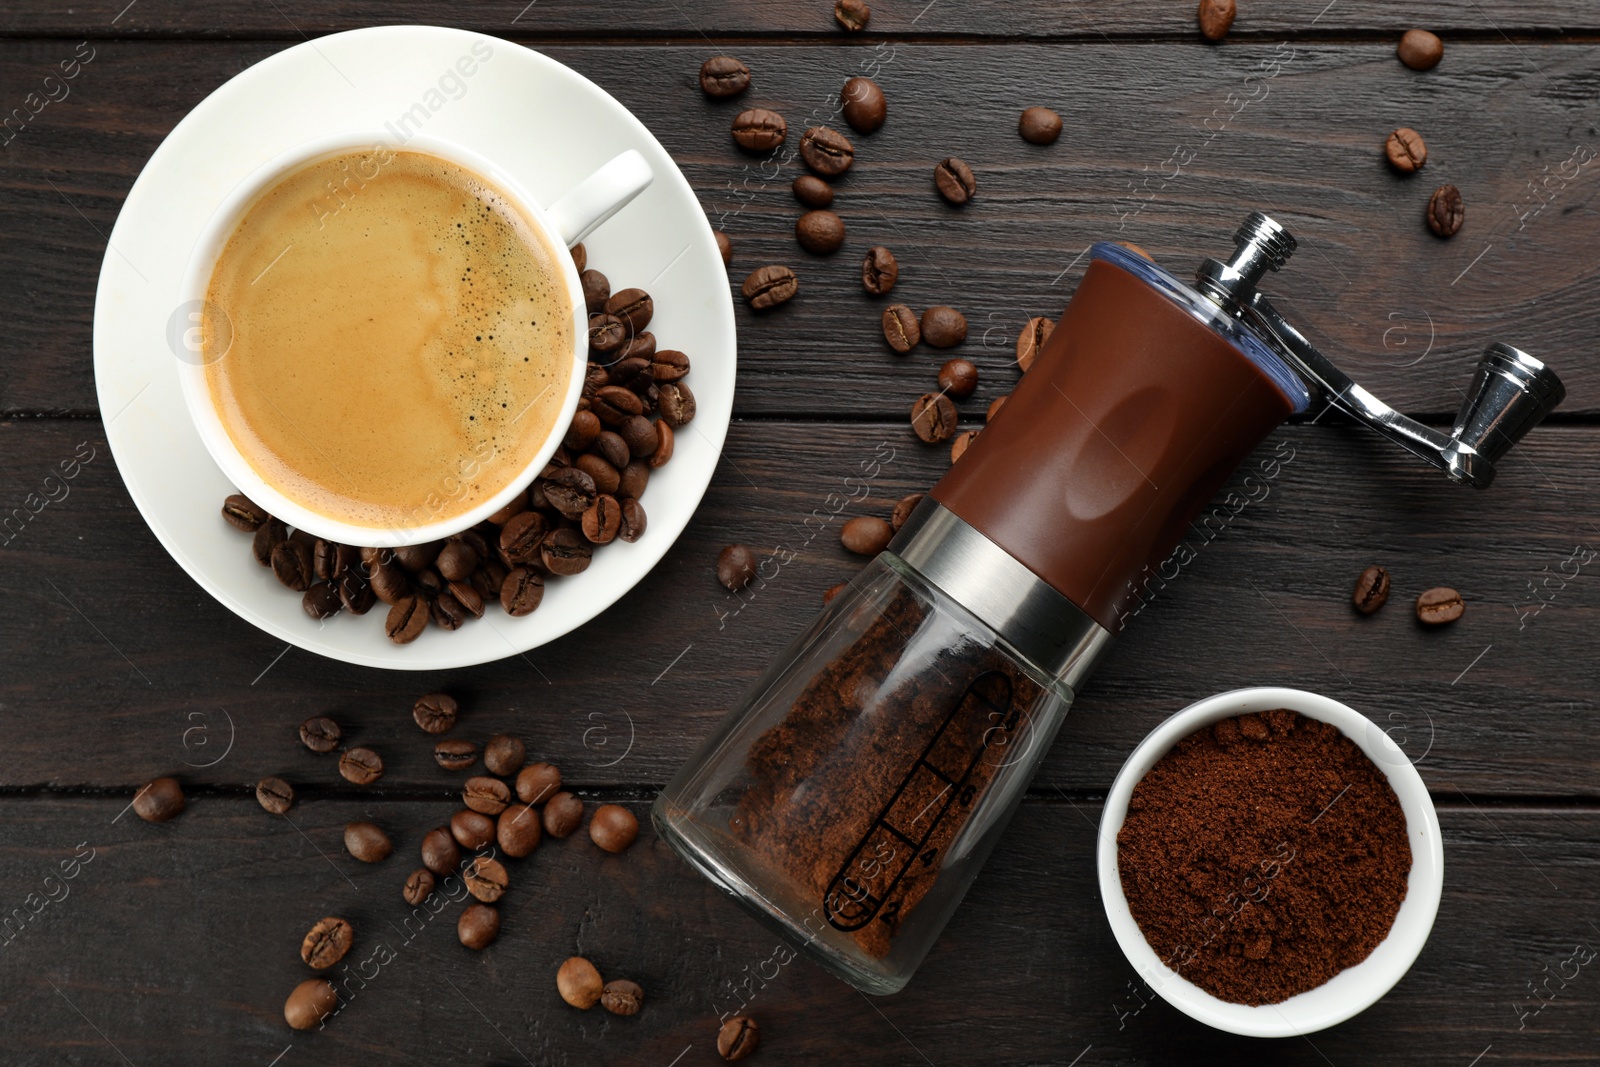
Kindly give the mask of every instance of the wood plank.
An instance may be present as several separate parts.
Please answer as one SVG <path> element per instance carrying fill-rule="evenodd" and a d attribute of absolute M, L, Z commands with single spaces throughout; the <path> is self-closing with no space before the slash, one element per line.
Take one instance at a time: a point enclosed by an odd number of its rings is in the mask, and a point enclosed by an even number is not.
<path fill-rule="evenodd" d="M 83 419 L 0 423 L 6 509 L 18 506 L 83 441 L 98 450 L 59 503 L 50 504 L 1 550 L 0 719 L 6 727 L 0 786 L 106 790 L 177 772 L 193 785 L 240 786 L 272 773 L 317 790 L 341 785 L 331 762 L 299 747 L 295 726 L 315 712 L 340 718 L 352 740 L 378 749 L 390 768 L 377 791 L 446 796 L 460 781 L 432 765 L 430 744 L 409 719 L 414 696 L 441 687 L 458 693 L 469 708 L 458 735 L 479 740 L 510 730 L 582 785 L 662 784 L 819 607 L 821 592 L 860 567 L 835 539 L 844 518 L 887 511 L 898 497 L 927 488 L 948 463 L 944 450 L 920 446 L 904 424 L 737 423 L 710 492 L 684 536 L 640 586 L 589 626 L 528 656 L 472 669 L 417 675 L 344 666 L 285 646 L 231 615 L 190 581 L 165 554 L 130 504 L 95 423 Z M 1600 677 L 1592 646 L 1600 611 L 1593 566 L 1571 562 L 1575 545 L 1597 547 L 1599 429 L 1561 426 L 1534 431 L 1485 496 L 1457 487 L 1361 430 L 1320 425 L 1283 429 L 1243 467 L 1234 485 L 1243 500 L 1188 536 L 1193 561 L 1149 590 L 1149 602 L 1082 696 L 1035 783 L 1038 790 L 1104 791 L 1136 742 L 1169 713 L 1214 691 L 1278 683 L 1323 692 L 1363 710 L 1400 741 L 1438 794 L 1595 795 L 1600 742 L 1592 728 Z M 715 555 L 730 541 L 795 555 L 772 579 L 735 597 L 713 580 Z M 1457 625 L 1426 631 L 1411 618 L 1411 598 L 1438 583 L 1459 587 L 1471 606 Z M 1356 617 L 1346 599 L 1357 572 L 1374 560 L 1392 570 L 1393 602 L 1374 618 Z M 862 464 L 884 442 L 893 452 L 861 501 L 850 501 Z M 239 566 L 254 566 L 239 535 Z M 335 625 L 379 625 L 372 616 Z M 1276 455 L 1277 478 L 1260 471 Z"/>
<path fill-rule="evenodd" d="M 292 826 L 243 798 L 197 797 L 176 821 L 156 827 L 117 813 L 123 800 L 50 797 L 6 800 L 7 835 L 0 845 L 0 887 L 8 908 L 28 908 L 28 893 L 57 896 L 10 941 L 1 982 L 9 1063 L 252 1063 L 569 1063 L 712 1064 L 718 1015 L 738 1004 L 730 985 L 758 972 L 770 979 L 747 1004 L 763 1028 L 760 1064 L 1059 1063 L 1153 1063 L 1232 1064 L 1260 1058 L 1263 1044 L 1214 1032 L 1181 1015 L 1143 987 L 1113 942 L 1098 899 L 1093 854 L 1097 805 L 1028 802 L 919 975 L 902 995 L 869 1001 L 806 961 L 769 965 L 780 942 L 684 865 L 648 829 L 627 854 L 608 858 L 582 838 L 544 843 L 531 859 L 512 863 L 499 941 L 479 955 L 458 946 L 453 929 L 459 902 L 409 926 L 399 890 L 423 831 L 449 815 L 442 802 L 321 800 L 298 805 Z M 1594 977 L 1586 968 L 1519 1030 L 1518 1009 L 1529 1010 L 1528 984 L 1554 972 L 1579 944 L 1594 948 L 1600 812 L 1454 807 L 1441 811 L 1449 876 L 1434 933 L 1410 974 L 1374 1008 L 1331 1031 L 1270 1046 L 1275 1064 L 1369 1063 L 1373 1047 L 1395 1064 L 1466 1063 L 1493 1045 L 1493 1062 L 1548 1063 L 1585 1060 L 1600 1036 Z M 320 1032 L 292 1033 L 279 1015 L 286 993 L 309 973 L 295 956 L 304 930 L 325 914 L 346 916 L 356 928 L 347 1007 Z M 585 953 L 608 975 L 635 978 L 647 990 L 644 1010 L 630 1019 L 579 1013 L 558 1001 L 552 979 L 560 960 Z M 397 855 L 377 866 L 354 863 L 339 847 L 343 822 L 371 817 L 395 834 Z M 94 854 L 71 881 L 43 882 L 65 858 Z"/>
<path fill-rule="evenodd" d="M 794 264 L 803 292 L 791 305 L 758 319 L 736 298 L 741 344 L 741 414 L 897 417 L 943 359 L 930 348 L 898 360 L 881 344 L 879 305 L 859 291 L 858 254 L 871 243 L 888 243 L 904 265 L 895 296 L 917 307 L 947 302 L 965 309 L 973 328 L 963 353 L 979 363 L 992 389 L 1010 381 L 1012 340 L 1027 317 L 1058 312 L 1084 266 L 1079 254 L 1096 238 L 1131 239 L 1184 275 L 1205 255 L 1223 253 L 1247 209 L 1268 208 L 1300 236 L 1303 250 L 1272 286 L 1291 315 L 1372 390 L 1404 410 L 1448 416 L 1484 344 L 1502 338 L 1547 358 L 1568 382 L 1567 415 L 1600 413 L 1600 368 L 1585 357 L 1599 329 L 1594 163 L 1579 163 L 1600 137 L 1590 113 L 1600 45 L 1460 44 L 1452 61 L 1423 77 L 1400 67 L 1387 45 L 1298 45 L 1275 79 L 1246 82 L 1277 46 L 1092 42 L 1073 46 L 891 44 L 883 48 L 739 46 L 760 85 L 750 100 L 779 107 L 796 129 L 833 113 L 830 96 L 849 74 L 875 62 L 893 115 L 880 134 L 858 139 L 860 162 L 840 184 L 837 207 L 851 229 L 845 250 L 825 261 L 802 253 L 792 241 L 794 160 L 773 168 L 738 153 L 726 131 L 737 105 L 708 102 L 693 84 L 707 45 L 555 46 L 549 51 L 612 91 L 658 133 L 735 245 L 732 284 L 766 261 Z M 127 189 L 158 142 L 198 100 L 232 74 L 284 46 L 280 43 L 99 42 L 66 100 L 48 106 L 0 156 L 0 287 L 12 295 L 0 369 L 0 412 L 93 411 L 90 329 L 95 282 L 109 232 Z M 61 40 L 0 41 L 0 100 L 23 99 L 70 50 Z M 1402 123 L 1421 129 L 1431 145 L 1431 163 L 1413 180 L 1396 178 L 1379 159 L 1383 136 Z M 1441 181 L 1457 183 L 1469 203 L 1467 227 L 1449 243 L 1434 238 L 1420 222 L 1428 192 Z M 954 152 L 978 168 L 980 197 L 962 212 L 941 204 L 930 185 L 932 163 Z M 1018 108 L 1042 101 L 1064 111 L 1068 134 L 1048 150 L 1023 143 L 1014 131 Z M 1554 199 L 1535 215 L 1534 181 Z M 1226 116 L 1251 92 L 1258 96 L 1210 138 Z"/>

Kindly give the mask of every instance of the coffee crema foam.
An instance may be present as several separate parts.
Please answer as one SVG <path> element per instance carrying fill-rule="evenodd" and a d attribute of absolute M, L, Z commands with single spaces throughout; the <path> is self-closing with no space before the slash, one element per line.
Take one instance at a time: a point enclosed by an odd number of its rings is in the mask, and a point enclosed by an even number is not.
<path fill-rule="evenodd" d="M 312 163 L 281 178 L 249 207 L 223 248 L 207 288 L 208 314 L 226 315 L 232 338 L 221 357 L 205 352 L 210 393 L 225 430 L 253 470 L 288 499 L 330 519 L 381 530 L 402 530 L 460 515 L 491 498 L 528 466 L 555 427 L 573 371 L 573 309 L 561 277 L 564 266 L 522 212 L 489 179 L 438 156 L 377 146 Z M 205 329 L 207 340 L 229 332 Z"/>

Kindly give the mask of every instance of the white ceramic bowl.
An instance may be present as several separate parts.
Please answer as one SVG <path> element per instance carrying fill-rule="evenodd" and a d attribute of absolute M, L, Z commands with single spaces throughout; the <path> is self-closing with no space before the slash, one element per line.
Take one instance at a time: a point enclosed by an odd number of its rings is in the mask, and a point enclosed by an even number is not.
<path fill-rule="evenodd" d="M 1097 842 L 1099 883 L 1106 914 L 1119 946 L 1146 984 L 1182 1012 L 1217 1029 L 1246 1036 L 1287 1037 L 1314 1032 L 1347 1020 L 1378 1001 L 1401 979 L 1420 953 L 1435 920 L 1443 887 L 1443 852 L 1437 814 L 1420 775 L 1392 738 L 1365 716 L 1328 697 L 1289 688 L 1250 688 L 1213 695 L 1177 712 L 1146 736 L 1122 767 L 1107 798 Z M 1277 1004 L 1252 1007 L 1219 1000 L 1166 966 L 1148 944 L 1128 909 L 1119 874 L 1117 840 L 1134 786 L 1179 740 L 1224 718 L 1283 707 L 1334 725 L 1360 748 L 1386 774 L 1406 818 L 1412 861 L 1406 897 L 1387 936 L 1362 963 L 1343 971 L 1323 985 Z"/>

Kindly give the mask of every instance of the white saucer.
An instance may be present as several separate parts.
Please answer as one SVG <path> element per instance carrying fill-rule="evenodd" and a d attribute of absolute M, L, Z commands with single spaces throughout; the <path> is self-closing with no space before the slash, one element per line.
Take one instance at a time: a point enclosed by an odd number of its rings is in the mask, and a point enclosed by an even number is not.
<path fill-rule="evenodd" d="M 102 266 L 95 308 L 95 373 L 100 408 L 117 466 L 138 509 L 169 553 L 201 586 L 241 617 L 293 645 L 348 663 L 413 670 L 459 667 L 503 658 L 558 638 L 604 611 L 646 575 L 682 532 L 710 482 L 731 417 L 737 345 L 729 286 L 711 229 L 688 182 L 650 131 L 604 90 L 558 62 L 514 43 L 455 29 L 400 26 L 358 30 L 315 39 L 274 55 L 225 83 L 184 118 L 153 155 L 127 197 Z M 363 618 L 340 614 L 320 624 L 303 613 L 299 595 L 284 588 L 251 557 L 249 537 L 224 523 L 218 509 L 232 488 L 209 456 L 185 411 L 168 330 L 187 257 L 205 221 L 229 190 L 264 161 L 297 143 L 347 129 L 382 128 L 410 113 L 415 128 L 471 148 L 512 173 L 545 205 L 627 147 L 641 151 L 656 173 L 652 186 L 585 241 L 590 264 L 608 275 L 614 289 L 642 286 L 656 299 L 651 329 L 661 346 L 688 352 L 698 416 L 677 433 L 673 460 L 654 473 L 642 501 L 649 520 L 637 544 L 613 543 L 597 551 L 590 570 L 551 581 L 539 610 L 518 620 L 494 607 L 456 634 L 431 628 L 410 646 L 393 646 L 384 635 L 382 603 Z"/>

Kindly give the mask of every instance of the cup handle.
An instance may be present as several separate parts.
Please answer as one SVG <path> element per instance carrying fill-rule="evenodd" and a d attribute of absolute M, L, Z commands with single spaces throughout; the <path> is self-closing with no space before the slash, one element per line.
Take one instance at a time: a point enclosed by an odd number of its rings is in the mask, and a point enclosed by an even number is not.
<path fill-rule="evenodd" d="M 613 158 L 548 207 L 546 211 L 562 241 L 569 247 L 578 243 L 630 202 L 653 182 L 653 172 L 649 164 L 637 150 L 629 149 Z"/>

